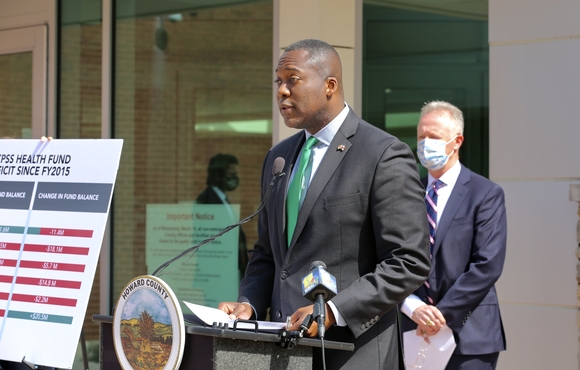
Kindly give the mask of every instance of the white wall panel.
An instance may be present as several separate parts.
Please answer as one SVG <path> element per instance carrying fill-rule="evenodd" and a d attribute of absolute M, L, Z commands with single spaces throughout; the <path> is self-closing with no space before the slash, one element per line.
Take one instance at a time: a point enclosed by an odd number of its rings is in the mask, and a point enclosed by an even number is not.
<path fill-rule="evenodd" d="M 500 301 L 502 316 L 507 339 L 507 351 L 500 353 L 497 370 L 571 370 L 578 369 L 576 352 L 578 344 L 578 335 L 576 325 L 576 310 L 550 306 L 526 306 L 510 304 L 503 304 Z"/>
<path fill-rule="evenodd" d="M 579 39 L 504 46 L 491 46 L 490 51 L 490 176 L 495 179 L 523 179 L 580 178 L 580 117 L 578 113 L 580 105 L 580 73 L 578 61 L 580 60 L 580 37 Z"/>
<path fill-rule="evenodd" d="M 489 40 L 491 44 L 528 40 L 576 37 L 580 37 L 580 2 L 576 0 L 489 0 Z"/>
<path fill-rule="evenodd" d="M 505 192 L 508 221 L 508 240 L 507 255 L 503 273 L 497 285 L 501 301 L 522 304 L 554 305 L 575 308 L 577 304 L 576 289 L 576 266 L 577 260 L 575 254 L 577 245 L 576 231 L 578 204 L 569 200 L 569 182 L 542 181 L 528 182 L 499 182 Z"/>
<path fill-rule="evenodd" d="M 578 204 L 569 200 L 569 184 L 580 183 L 580 126 L 578 113 L 580 105 L 580 70 L 578 66 L 580 55 L 580 2 L 576 0 L 489 0 L 490 84 L 490 177 L 505 189 L 508 212 L 508 253 L 503 275 L 497 285 L 507 338 L 507 351 L 501 354 L 497 370 L 520 369 L 578 369 L 578 285 L 576 280 L 578 259 L 575 254 L 578 244 L 577 238 Z"/>
<path fill-rule="evenodd" d="M 0 0 L 0 29 L 5 29 L 16 28 L 49 23 L 54 23 L 55 5 L 54 0 L 21 0 L 17 1 L 11 0 Z"/>

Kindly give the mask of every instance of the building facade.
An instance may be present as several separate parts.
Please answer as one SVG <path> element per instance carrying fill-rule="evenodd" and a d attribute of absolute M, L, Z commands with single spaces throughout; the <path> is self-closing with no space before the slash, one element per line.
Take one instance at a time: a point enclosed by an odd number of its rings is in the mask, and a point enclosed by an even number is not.
<path fill-rule="evenodd" d="M 415 147 L 415 129 L 422 102 L 436 99 L 447 100 L 461 107 L 466 117 L 466 140 L 460 159 L 472 169 L 499 183 L 505 191 L 508 216 L 508 253 L 503 275 L 497 285 L 507 338 L 507 351 L 501 354 L 498 369 L 578 368 L 577 208 L 569 189 L 580 183 L 579 147 L 580 125 L 575 122 L 580 78 L 575 57 L 580 55 L 580 3 L 564 0 L 505 1 L 347 0 L 186 0 L 176 1 L 114 0 L 0 0 L 0 136 L 35 138 L 45 135 L 60 138 L 123 138 L 124 144 L 110 220 L 84 326 L 88 339 L 98 339 L 98 326 L 91 321 L 92 314 L 111 314 L 119 292 L 133 277 L 151 272 L 146 260 L 147 205 L 192 202 L 205 187 L 208 160 L 217 153 L 230 153 L 239 159 L 240 187 L 228 194 L 231 202 L 239 205 L 242 218 L 254 212 L 260 202 L 259 183 L 262 159 L 272 145 L 293 133 L 279 118 L 273 97 L 273 68 L 284 47 L 302 38 L 319 38 L 335 46 L 342 58 L 347 103 L 367 121 L 392 133 Z M 256 220 L 244 226 L 249 248 L 256 237 Z"/>

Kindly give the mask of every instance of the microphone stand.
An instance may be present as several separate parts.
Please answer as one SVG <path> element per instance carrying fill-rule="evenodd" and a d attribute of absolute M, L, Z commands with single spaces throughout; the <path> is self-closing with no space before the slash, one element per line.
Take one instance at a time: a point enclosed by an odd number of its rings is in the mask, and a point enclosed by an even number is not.
<path fill-rule="evenodd" d="M 159 277 L 158 273 L 159 274 L 163 272 L 166 268 L 174 262 L 183 257 L 189 254 L 193 254 L 202 246 L 213 241 L 214 240 L 227 232 L 235 228 L 248 222 L 259 213 L 260 213 L 267 203 L 271 195 L 276 178 L 284 176 L 286 174 L 281 171 L 274 175 L 271 181 L 264 197 L 261 203 L 256 211 L 251 215 L 241 220 L 234 224 L 228 226 L 223 229 L 218 233 L 214 235 L 209 238 L 204 240 L 198 244 L 187 249 L 182 252 L 164 263 L 155 270 L 151 275 Z"/>
<path fill-rule="evenodd" d="M 317 321 L 318 327 L 318 334 L 321 339 L 323 339 L 325 334 L 325 325 L 324 327 L 326 317 L 325 312 L 325 303 L 324 294 L 320 293 L 316 295 L 316 299 L 314 304 L 313 313 L 313 319 Z"/>

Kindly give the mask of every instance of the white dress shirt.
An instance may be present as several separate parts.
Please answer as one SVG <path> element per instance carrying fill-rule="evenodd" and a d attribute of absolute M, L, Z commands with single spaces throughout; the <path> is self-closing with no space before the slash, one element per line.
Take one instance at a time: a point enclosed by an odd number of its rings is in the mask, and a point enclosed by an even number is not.
<path fill-rule="evenodd" d="M 313 135 L 307 131 L 304 131 L 306 135 L 306 142 L 311 136 L 314 136 L 319 142 L 312 147 L 311 155 L 312 157 L 312 169 L 310 178 L 307 179 L 306 186 L 308 187 L 318 168 L 328 148 L 349 112 L 349 108 L 345 102 L 345 107 L 331 122 L 318 132 Z M 299 166 L 294 166 L 288 184 L 290 184 Z M 301 151 L 295 163 L 299 164 L 303 152 Z"/>

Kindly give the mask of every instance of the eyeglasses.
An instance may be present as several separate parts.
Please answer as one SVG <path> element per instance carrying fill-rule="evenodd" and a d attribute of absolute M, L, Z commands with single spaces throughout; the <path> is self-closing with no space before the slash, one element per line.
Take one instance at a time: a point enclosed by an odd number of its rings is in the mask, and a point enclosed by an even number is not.
<path fill-rule="evenodd" d="M 425 338 L 424 338 L 421 343 L 413 367 L 413 369 L 420 369 L 422 368 L 426 358 L 426 353 L 424 353 L 428 350 L 429 346 L 428 348 L 429 343 L 427 342 Z"/>

